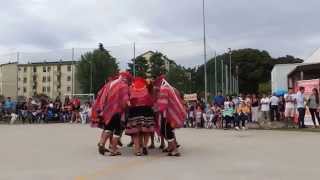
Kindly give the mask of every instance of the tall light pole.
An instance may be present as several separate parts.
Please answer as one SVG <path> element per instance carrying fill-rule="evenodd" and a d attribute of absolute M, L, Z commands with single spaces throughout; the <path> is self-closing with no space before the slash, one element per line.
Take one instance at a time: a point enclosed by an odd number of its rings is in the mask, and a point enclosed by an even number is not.
<path fill-rule="evenodd" d="M 230 93 L 234 93 L 232 92 L 231 92 L 233 88 L 232 87 L 232 80 L 231 82 L 232 76 L 232 59 L 231 55 L 232 51 L 231 48 L 228 48 L 229 52 L 229 66 L 230 70 L 229 77 L 229 83 L 230 87 L 229 85 Z"/>
<path fill-rule="evenodd" d="M 204 53 L 204 73 L 205 89 L 205 101 L 207 101 L 207 68 L 206 70 L 207 66 L 207 59 L 206 44 L 206 29 L 205 14 L 205 0 L 203 0 L 203 37 Z"/>
<path fill-rule="evenodd" d="M 214 79 L 215 77 L 214 83 L 215 81 L 215 87 L 214 85 L 215 89 L 215 95 L 217 95 L 217 83 L 218 85 L 217 80 L 217 57 L 216 52 L 215 50 L 214 60 L 215 74 Z"/>
<path fill-rule="evenodd" d="M 133 61 L 133 75 L 135 78 L 136 74 L 136 50 L 135 43 L 134 41 L 133 48 L 133 56 L 134 54 Z"/>

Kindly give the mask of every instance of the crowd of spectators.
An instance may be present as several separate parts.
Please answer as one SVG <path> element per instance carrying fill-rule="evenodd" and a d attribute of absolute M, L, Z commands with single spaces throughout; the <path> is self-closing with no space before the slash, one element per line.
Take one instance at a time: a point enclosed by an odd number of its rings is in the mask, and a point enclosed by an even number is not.
<path fill-rule="evenodd" d="M 319 95 L 317 89 L 313 89 L 313 93 L 310 97 L 306 98 L 304 94 L 304 89 L 302 86 L 296 94 L 291 88 L 286 94 L 278 95 L 274 93 L 271 95 L 261 94 L 263 95 L 249 94 L 245 95 L 241 94 L 238 96 L 223 96 L 221 91 L 213 99 L 211 103 L 194 102 L 190 102 L 187 104 L 188 118 L 185 124 L 185 127 L 201 128 L 222 128 L 227 129 L 234 128 L 238 130 L 247 128 L 247 123 L 256 123 L 260 120 L 269 121 L 281 121 L 286 123 L 288 127 L 293 127 L 306 128 L 304 120 L 306 109 L 309 110 L 315 127 L 319 127 L 320 118 L 319 117 Z"/>
<path fill-rule="evenodd" d="M 89 122 L 89 118 L 91 110 L 91 102 L 87 101 L 88 102 L 81 103 L 80 99 L 76 98 L 69 98 L 67 95 L 62 103 L 59 96 L 55 100 L 51 100 L 48 98 L 29 98 L 26 100 L 22 100 L 17 102 L 12 100 L 10 97 L 7 97 L 5 101 L 0 103 L 0 120 L 5 121 L 12 124 L 20 120 L 23 124 L 26 123 L 32 123 L 30 124 L 38 123 L 42 123 L 59 122 L 64 123 L 68 122 L 73 123 L 82 123 L 84 124 Z"/>

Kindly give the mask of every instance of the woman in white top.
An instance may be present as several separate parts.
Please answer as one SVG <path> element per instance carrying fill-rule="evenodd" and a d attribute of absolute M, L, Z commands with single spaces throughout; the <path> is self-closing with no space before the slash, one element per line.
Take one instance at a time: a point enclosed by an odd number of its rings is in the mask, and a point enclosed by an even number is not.
<path fill-rule="evenodd" d="M 270 104 L 270 100 L 264 93 L 263 96 L 261 100 L 260 101 L 260 107 L 264 120 L 268 120 L 269 118 Z"/>

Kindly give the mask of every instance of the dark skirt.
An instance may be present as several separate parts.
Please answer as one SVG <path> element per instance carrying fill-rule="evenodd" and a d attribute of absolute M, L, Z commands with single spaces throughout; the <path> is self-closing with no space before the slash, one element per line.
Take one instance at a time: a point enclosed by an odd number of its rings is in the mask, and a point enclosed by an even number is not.
<path fill-rule="evenodd" d="M 132 107 L 129 109 L 129 113 L 126 125 L 126 129 L 125 131 L 127 135 L 134 135 L 140 133 L 153 133 L 154 131 L 155 122 L 154 113 L 152 107 L 148 106 L 142 106 L 138 107 Z"/>

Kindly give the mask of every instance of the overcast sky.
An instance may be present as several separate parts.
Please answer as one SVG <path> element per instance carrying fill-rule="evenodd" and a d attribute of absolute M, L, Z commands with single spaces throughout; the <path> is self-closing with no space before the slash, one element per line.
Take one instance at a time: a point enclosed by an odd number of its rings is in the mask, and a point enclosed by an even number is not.
<path fill-rule="evenodd" d="M 137 54 L 141 53 L 146 50 L 158 50 L 168 55 L 168 57 L 188 66 L 202 63 L 201 55 L 203 50 L 201 42 L 202 36 L 202 0 L 196 0 L 27 0 L 7 0 L 1 2 L 0 11 L 0 55 L 0 62 L 7 61 L 5 57 L 17 51 L 24 52 L 50 51 L 63 53 L 60 49 L 77 48 L 95 48 L 99 42 L 104 43 L 114 56 L 118 58 L 122 66 L 132 57 L 132 43 L 137 42 Z M 320 25 L 319 21 L 320 13 L 319 9 L 320 5 L 320 0 L 206 0 L 208 51 L 209 57 L 213 56 L 213 52 L 223 53 L 229 47 L 233 49 L 244 48 L 255 48 L 267 50 L 274 57 L 290 54 L 302 58 L 306 58 L 320 46 Z"/>

